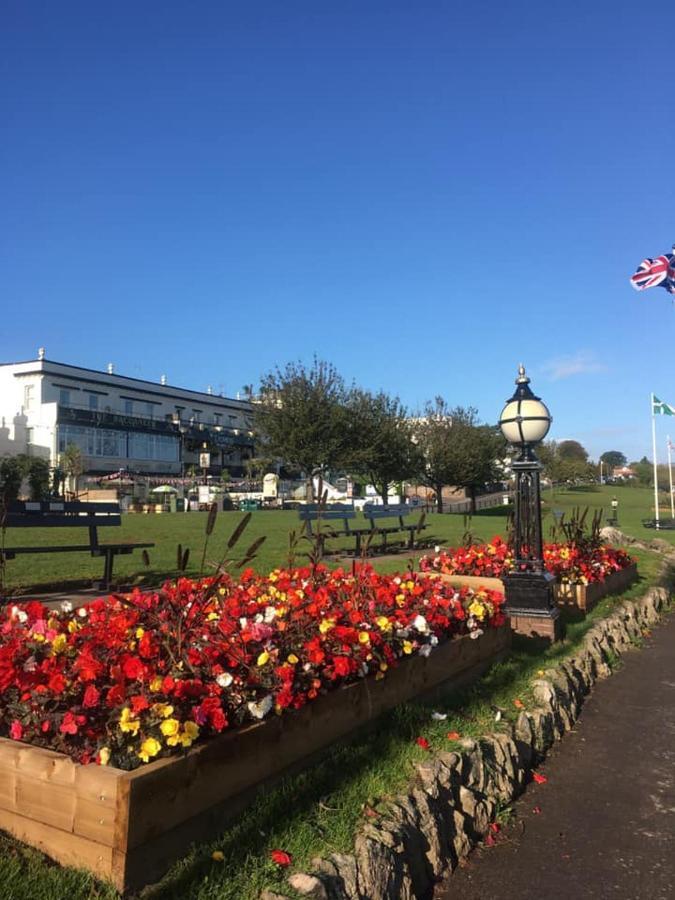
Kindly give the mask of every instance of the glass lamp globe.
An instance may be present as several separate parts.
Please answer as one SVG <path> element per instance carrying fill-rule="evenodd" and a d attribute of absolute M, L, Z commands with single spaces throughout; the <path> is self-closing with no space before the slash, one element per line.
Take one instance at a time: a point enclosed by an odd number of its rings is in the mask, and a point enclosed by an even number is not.
<path fill-rule="evenodd" d="M 529 386 L 530 378 L 526 375 L 524 367 L 521 363 L 516 381 L 516 390 L 514 394 L 507 402 L 500 416 L 499 424 L 505 438 L 511 445 L 532 445 L 541 442 L 549 431 L 552 420 L 549 410 L 541 400 L 533 394 Z"/>

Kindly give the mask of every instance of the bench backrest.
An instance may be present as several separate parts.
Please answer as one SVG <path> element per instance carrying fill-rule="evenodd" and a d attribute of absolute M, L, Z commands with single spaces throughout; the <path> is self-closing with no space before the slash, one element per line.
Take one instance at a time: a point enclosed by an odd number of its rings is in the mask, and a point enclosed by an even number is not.
<path fill-rule="evenodd" d="M 5 519 L 5 526 L 10 527 L 85 527 L 94 528 L 102 526 L 121 526 L 120 507 L 118 503 L 98 503 L 74 501 L 17 501 L 9 505 Z"/>
<path fill-rule="evenodd" d="M 404 504 L 381 505 L 377 504 L 366 504 L 363 509 L 364 516 L 373 523 L 373 520 L 380 519 L 398 517 L 402 526 L 402 519 L 410 514 L 411 509 L 408 505 Z"/>
<path fill-rule="evenodd" d="M 349 526 L 348 521 L 356 518 L 356 514 L 355 509 L 351 506 L 340 504 L 332 504 L 325 506 L 318 504 L 305 504 L 298 509 L 300 520 L 306 523 L 307 528 L 311 533 L 311 523 L 317 521 L 331 521 L 340 520 L 343 522 L 345 530 L 349 531 Z"/>

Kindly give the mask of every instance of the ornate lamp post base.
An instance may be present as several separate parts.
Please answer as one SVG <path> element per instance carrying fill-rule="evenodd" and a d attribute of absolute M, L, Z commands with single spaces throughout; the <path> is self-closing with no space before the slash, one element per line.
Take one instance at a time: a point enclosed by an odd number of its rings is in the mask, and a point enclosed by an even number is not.
<path fill-rule="evenodd" d="M 502 577 L 505 589 L 506 605 L 505 611 L 510 620 L 512 630 L 517 634 L 549 641 L 553 643 L 561 639 L 563 631 L 559 611 L 555 604 L 553 593 L 554 576 L 547 572 L 542 573 L 530 572 L 517 572 Z"/>

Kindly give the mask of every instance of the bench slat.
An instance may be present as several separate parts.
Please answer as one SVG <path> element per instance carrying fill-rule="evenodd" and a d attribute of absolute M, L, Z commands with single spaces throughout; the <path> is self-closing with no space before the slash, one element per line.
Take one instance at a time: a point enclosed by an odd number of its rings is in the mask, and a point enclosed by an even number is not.
<path fill-rule="evenodd" d="M 15 528 L 58 527 L 72 527 L 76 528 L 93 526 L 97 527 L 116 526 L 121 525 L 121 516 L 119 512 L 115 515 L 111 514 L 95 515 L 84 514 L 80 515 L 67 515 L 56 513 L 45 513 L 33 515 L 18 515 L 10 513 L 7 515 L 6 522 L 7 527 Z"/>

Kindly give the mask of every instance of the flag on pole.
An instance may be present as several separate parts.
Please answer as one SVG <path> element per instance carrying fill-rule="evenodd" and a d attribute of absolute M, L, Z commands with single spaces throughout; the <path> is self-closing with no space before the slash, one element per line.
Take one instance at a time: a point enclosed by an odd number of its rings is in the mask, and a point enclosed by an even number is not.
<path fill-rule="evenodd" d="M 675 416 L 675 408 L 667 403 L 661 401 L 654 395 L 652 395 L 652 415 L 664 415 Z"/>

